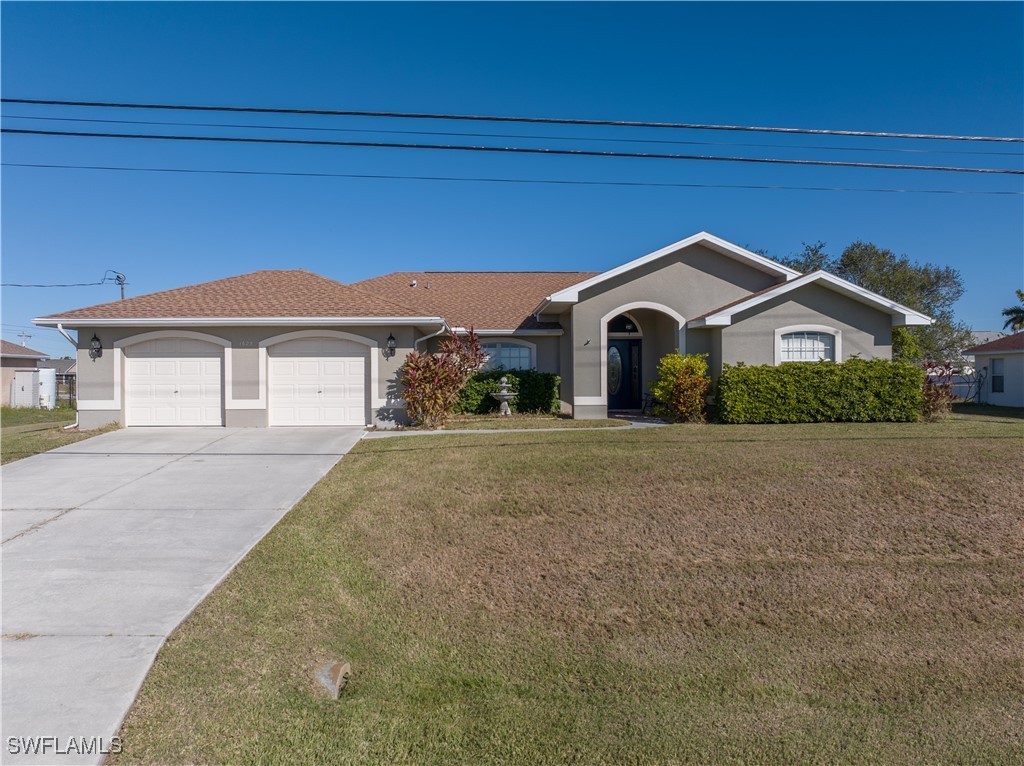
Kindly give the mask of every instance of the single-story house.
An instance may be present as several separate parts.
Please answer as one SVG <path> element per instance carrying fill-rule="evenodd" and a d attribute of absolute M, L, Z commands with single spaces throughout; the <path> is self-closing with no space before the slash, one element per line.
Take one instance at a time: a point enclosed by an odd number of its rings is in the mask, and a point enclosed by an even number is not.
<path fill-rule="evenodd" d="M 983 403 L 1001 406 L 1024 407 L 1024 332 L 1017 332 L 968 349 L 964 352 L 973 355 L 975 360 L 974 365 L 978 380 L 978 401 Z"/>
<path fill-rule="evenodd" d="M 823 271 L 804 274 L 710 234 L 702 232 L 603 272 L 398 272 L 347 285 L 303 270 L 262 271 L 37 318 L 37 325 L 78 330 L 79 421 L 87 428 L 118 420 L 126 425 L 216 425 L 239 426 L 392 424 L 405 418 L 398 370 L 410 350 L 434 348 L 440 334 L 476 329 L 494 364 L 559 373 L 563 409 L 577 418 L 602 418 L 611 410 L 636 410 L 655 375 L 658 359 L 676 349 L 708 354 L 713 376 L 727 363 L 776 364 L 786 361 L 890 357 L 892 327 L 930 324 L 931 318 Z"/>
<path fill-rule="evenodd" d="M 0 340 L 0 400 L 4 406 L 11 405 L 11 385 L 17 370 L 36 369 L 40 360 L 46 358 L 47 354 L 39 352 L 25 346 L 4 340 Z"/>

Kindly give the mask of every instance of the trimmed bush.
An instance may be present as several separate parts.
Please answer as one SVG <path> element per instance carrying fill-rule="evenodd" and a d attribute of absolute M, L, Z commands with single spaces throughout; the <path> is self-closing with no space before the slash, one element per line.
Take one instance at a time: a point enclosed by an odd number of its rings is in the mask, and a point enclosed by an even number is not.
<path fill-rule="evenodd" d="M 916 421 L 921 416 L 925 372 L 921 368 L 898 361 L 851 359 L 839 364 L 830 362 L 808 363 L 792 362 L 774 366 L 725 365 L 716 386 L 716 415 L 724 423 L 774 423 Z"/>
<path fill-rule="evenodd" d="M 454 412 L 465 414 L 485 414 L 497 411 L 500 405 L 489 393 L 497 392 L 501 377 L 507 377 L 512 390 L 519 394 L 509 402 L 512 412 L 558 413 L 560 409 L 559 389 L 561 377 L 553 373 L 544 373 L 533 370 L 505 370 L 498 369 L 475 373 L 471 376 L 462 390 Z"/>
<path fill-rule="evenodd" d="M 683 422 L 704 422 L 706 418 L 706 396 L 711 384 L 708 374 L 707 354 L 682 355 L 678 351 L 660 358 L 658 366 L 658 378 L 651 387 L 651 393 L 656 402 L 655 414 L 672 421 Z"/>

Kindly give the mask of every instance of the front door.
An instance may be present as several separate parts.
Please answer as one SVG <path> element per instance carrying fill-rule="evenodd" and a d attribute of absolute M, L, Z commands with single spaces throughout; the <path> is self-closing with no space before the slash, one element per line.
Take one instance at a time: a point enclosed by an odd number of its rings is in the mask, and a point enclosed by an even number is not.
<path fill-rule="evenodd" d="M 607 374 L 608 406 L 609 410 L 628 410 L 641 408 L 641 341 L 637 339 L 610 339 L 608 343 Z"/>

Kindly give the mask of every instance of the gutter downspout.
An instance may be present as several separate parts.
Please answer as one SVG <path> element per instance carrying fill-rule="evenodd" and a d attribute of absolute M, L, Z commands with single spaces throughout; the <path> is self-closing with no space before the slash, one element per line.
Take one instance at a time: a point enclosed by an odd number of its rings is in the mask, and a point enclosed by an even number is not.
<path fill-rule="evenodd" d="M 442 321 L 442 326 L 437 332 L 424 336 L 414 341 L 414 350 L 417 350 L 420 344 L 430 339 L 438 336 L 446 332 L 451 333 L 451 329 L 445 321 Z"/>
<path fill-rule="evenodd" d="M 76 353 L 76 362 L 77 360 L 77 352 L 78 348 L 77 343 L 64 329 L 61 323 L 57 323 L 56 329 L 75 347 Z M 76 417 L 74 423 L 63 427 L 63 430 L 69 430 L 73 428 L 77 428 L 79 425 L 79 415 L 76 405 Z M 77 397 L 77 383 L 76 385 L 76 399 Z"/>

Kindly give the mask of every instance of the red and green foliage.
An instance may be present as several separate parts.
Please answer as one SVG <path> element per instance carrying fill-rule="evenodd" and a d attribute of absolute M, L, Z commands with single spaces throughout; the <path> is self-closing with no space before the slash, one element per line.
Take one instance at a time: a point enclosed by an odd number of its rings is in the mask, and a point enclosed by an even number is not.
<path fill-rule="evenodd" d="M 440 342 L 437 353 L 432 354 L 414 351 L 407 356 L 401 371 L 401 382 L 404 388 L 407 413 L 412 422 L 430 429 L 441 427 L 450 418 L 459 399 L 461 391 L 472 374 L 480 368 L 486 357 L 476 334 L 471 328 L 466 335 L 450 335 Z"/>
<path fill-rule="evenodd" d="M 655 411 L 658 415 L 672 421 L 683 422 L 704 422 L 706 418 L 706 396 L 711 385 L 706 354 L 696 354 L 683 355 L 677 351 L 662 358 L 658 365 L 658 378 L 651 388 L 651 392 L 657 403 Z"/>

